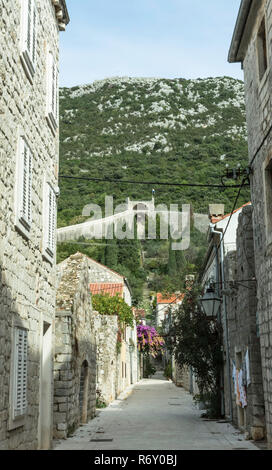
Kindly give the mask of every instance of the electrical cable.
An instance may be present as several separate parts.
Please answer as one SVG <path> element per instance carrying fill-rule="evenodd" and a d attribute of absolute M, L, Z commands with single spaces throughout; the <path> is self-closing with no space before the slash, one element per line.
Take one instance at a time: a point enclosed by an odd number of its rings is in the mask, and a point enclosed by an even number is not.
<path fill-rule="evenodd" d="M 222 185 L 205 184 L 199 183 L 186 183 L 164 182 L 144 181 L 126 180 L 122 180 L 110 178 L 96 178 L 84 177 L 64 175 L 59 175 L 59 178 L 66 179 L 71 179 L 87 181 L 102 182 L 107 182 L 121 184 L 137 184 L 142 185 L 165 186 L 188 187 L 212 188 L 228 189 L 229 188 L 239 188 L 239 185 L 226 185 L 228 186 Z"/>

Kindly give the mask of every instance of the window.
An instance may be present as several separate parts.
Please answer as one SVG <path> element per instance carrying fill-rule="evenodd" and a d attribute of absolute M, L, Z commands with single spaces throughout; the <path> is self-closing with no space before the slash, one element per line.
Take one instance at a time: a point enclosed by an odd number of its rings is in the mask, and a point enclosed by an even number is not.
<path fill-rule="evenodd" d="M 25 235 L 29 237 L 30 230 L 32 221 L 32 162 L 33 156 L 27 142 L 23 136 L 21 136 L 19 142 L 19 151 L 17 169 L 17 189 L 16 212 L 16 225 L 19 230 Z"/>
<path fill-rule="evenodd" d="M 54 133 L 58 126 L 58 70 L 52 52 L 49 51 L 47 61 L 47 118 L 48 122 Z"/>
<path fill-rule="evenodd" d="M 55 236 L 56 214 L 56 196 L 52 186 L 48 183 L 45 184 L 44 203 L 44 246 L 43 255 L 51 262 L 53 261 L 55 252 Z"/>
<path fill-rule="evenodd" d="M 31 82 L 33 78 L 35 71 L 36 56 L 37 26 L 37 15 L 35 3 L 35 0 L 21 0 L 22 7 L 21 28 L 21 59 L 27 75 Z"/>
<path fill-rule="evenodd" d="M 20 328 L 15 328 L 14 333 L 14 379 L 13 388 L 12 419 L 15 420 L 20 417 L 26 414 L 27 406 L 27 330 Z"/>
<path fill-rule="evenodd" d="M 267 61 L 267 48 L 266 33 L 265 18 L 263 18 L 261 25 L 258 32 L 257 39 L 258 62 L 259 68 L 259 78 L 261 81 L 267 69 L 268 64 Z"/>
<path fill-rule="evenodd" d="M 266 231 L 266 243 L 267 245 L 272 243 L 272 209 L 271 211 L 272 203 L 272 158 L 265 168 L 264 176 L 265 200 L 265 209 L 266 215 L 265 219 Z"/>

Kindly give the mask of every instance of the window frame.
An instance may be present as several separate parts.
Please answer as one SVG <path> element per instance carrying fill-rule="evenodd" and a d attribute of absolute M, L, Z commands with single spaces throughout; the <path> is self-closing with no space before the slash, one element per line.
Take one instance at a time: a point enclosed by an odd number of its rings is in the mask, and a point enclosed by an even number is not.
<path fill-rule="evenodd" d="M 46 100 L 46 118 L 49 125 L 53 133 L 55 134 L 59 126 L 58 122 L 59 116 L 59 101 L 58 92 L 59 88 L 58 81 L 59 70 L 58 72 L 57 62 L 51 49 L 47 49 L 47 70 L 46 77 L 47 75 Z"/>
<path fill-rule="evenodd" d="M 20 57 L 26 74 L 31 83 L 33 84 L 33 80 L 35 73 L 36 68 L 37 46 L 37 9 L 35 0 L 21 0 L 21 26 L 20 49 Z"/>
<path fill-rule="evenodd" d="M 265 213 L 266 247 L 272 246 L 272 214 L 271 210 L 272 204 L 272 154 L 263 162 L 263 173 L 264 191 Z"/>
<path fill-rule="evenodd" d="M 267 34 L 266 19 L 265 15 L 264 15 L 260 22 L 257 34 L 256 41 L 257 54 L 258 76 L 260 85 L 264 80 L 265 82 L 265 77 L 267 76 L 268 66 L 268 55 L 267 38 Z"/>
<path fill-rule="evenodd" d="M 19 137 L 17 155 L 17 160 L 16 170 L 17 172 L 16 179 L 15 216 L 15 226 L 19 231 L 23 235 L 29 240 L 30 236 L 32 225 L 32 194 L 33 192 L 32 185 L 33 165 L 34 157 L 26 138 L 22 133 Z"/>
<path fill-rule="evenodd" d="M 28 410 L 28 401 L 27 397 L 28 393 L 28 326 L 21 321 L 13 323 L 12 332 L 12 349 L 11 364 L 10 383 L 9 406 L 9 416 L 8 431 L 24 426 Z M 19 329 L 23 332 L 24 336 L 23 343 L 23 360 L 22 358 L 23 365 L 20 366 L 24 368 L 23 369 L 21 381 L 24 388 L 21 394 L 25 396 L 25 406 L 22 410 L 22 413 L 15 415 L 16 403 L 17 398 L 18 394 L 18 368 L 19 352 L 17 343 L 18 339 Z"/>
<path fill-rule="evenodd" d="M 56 222 L 57 204 L 57 200 L 55 191 L 52 184 L 46 178 L 44 182 L 43 207 L 43 247 L 42 254 L 44 258 L 52 264 L 55 260 L 56 242 Z M 50 213 L 50 203 L 52 208 Z"/>

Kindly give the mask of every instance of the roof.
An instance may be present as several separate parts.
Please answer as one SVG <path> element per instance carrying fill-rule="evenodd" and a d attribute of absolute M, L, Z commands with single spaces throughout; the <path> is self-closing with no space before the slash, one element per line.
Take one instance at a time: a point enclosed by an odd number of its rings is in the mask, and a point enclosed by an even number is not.
<path fill-rule="evenodd" d="M 211 223 L 214 224 L 215 224 L 229 217 L 233 214 L 238 212 L 239 211 L 243 208 L 249 205 L 251 205 L 251 202 L 248 202 L 239 208 L 233 211 L 233 213 L 230 213 L 223 216 L 217 217 L 212 217 L 211 219 Z"/>
<path fill-rule="evenodd" d="M 243 62 L 246 52 L 257 17 L 258 10 L 262 6 L 262 2 L 259 0 L 241 0 L 240 8 L 239 11 L 234 31 L 228 56 L 228 60 L 230 63 L 237 62 Z"/>
<path fill-rule="evenodd" d="M 137 308 L 135 308 L 134 306 L 133 311 L 136 317 L 141 318 L 145 318 L 146 314 L 145 309 Z"/>
<path fill-rule="evenodd" d="M 122 275 L 118 273 L 112 269 L 93 259 L 86 255 L 83 256 L 85 256 L 90 260 L 95 263 L 99 265 L 107 270 L 108 270 L 112 272 L 124 280 L 125 280 L 125 277 Z"/>
<path fill-rule="evenodd" d="M 184 292 L 182 295 L 181 293 L 175 294 L 164 295 L 161 293 L 157 293 L 157 304 L 172 304 L 170 303 L 176 304 L 181 301 L 184 297 L 185 296 Z"/>
<path fill-rule="evenodd" d="M 54 6 L 55 10 L 56 17 L 60 31 L 65 31 L 66 26 L 70 21 L 69 15 L 67 7 L 66 2 L 65 0 L 52 0 L 53 8 Z"/>
<path fill-rule="evenodd" d="M 114 296 L 118 294 L 123 294 L 123 284 L 117 283 L 90 283 L 90 288 L 92 295 L 99 294 L 107 294 L 111 296 Z"/>

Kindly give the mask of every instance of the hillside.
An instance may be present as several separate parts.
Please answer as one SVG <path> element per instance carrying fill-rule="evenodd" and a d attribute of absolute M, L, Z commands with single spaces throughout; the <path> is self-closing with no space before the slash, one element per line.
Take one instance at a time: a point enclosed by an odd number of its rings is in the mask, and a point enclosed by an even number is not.
<path fill-rule="evenodd" d="M 168 79 L 112 78 L 69 89 L 60 89 L 60 173 L 66 175 L 113 178 L 118 180 L 131 179 L 138 181 L 159 181 L 191 183 L 218 183 L 227 163 L 231 166 L 236 166 L 238 162 L 245 167 L 247 163 L 247 150 L 243 83 L 229 77 L 192 80 L 178 79 Z M 58 226 L 62 226 L 82 221 L 81 212 L 84 205 L 92 201 L 103 206 L 105 195 L 113 195 L 117 203 L 124 202 L 127 196 L 133 199 L 150 199 L 152 186 L 91 182 L 61 179 L 61 196 L 59 200 Z M 154 186 L 156 190 L 156 203 L 192 203 L 194 211 L 207 212 L 208 204 L 214 202 L 222 202 L 226 204 L 226 210 L 230 210 L 235 198 L 235 190 L 220 191 L 195 188 L 162 187 Z M 239 203 L 245 203 L 249 198 L 249 191 L 243 190 Z"/>

